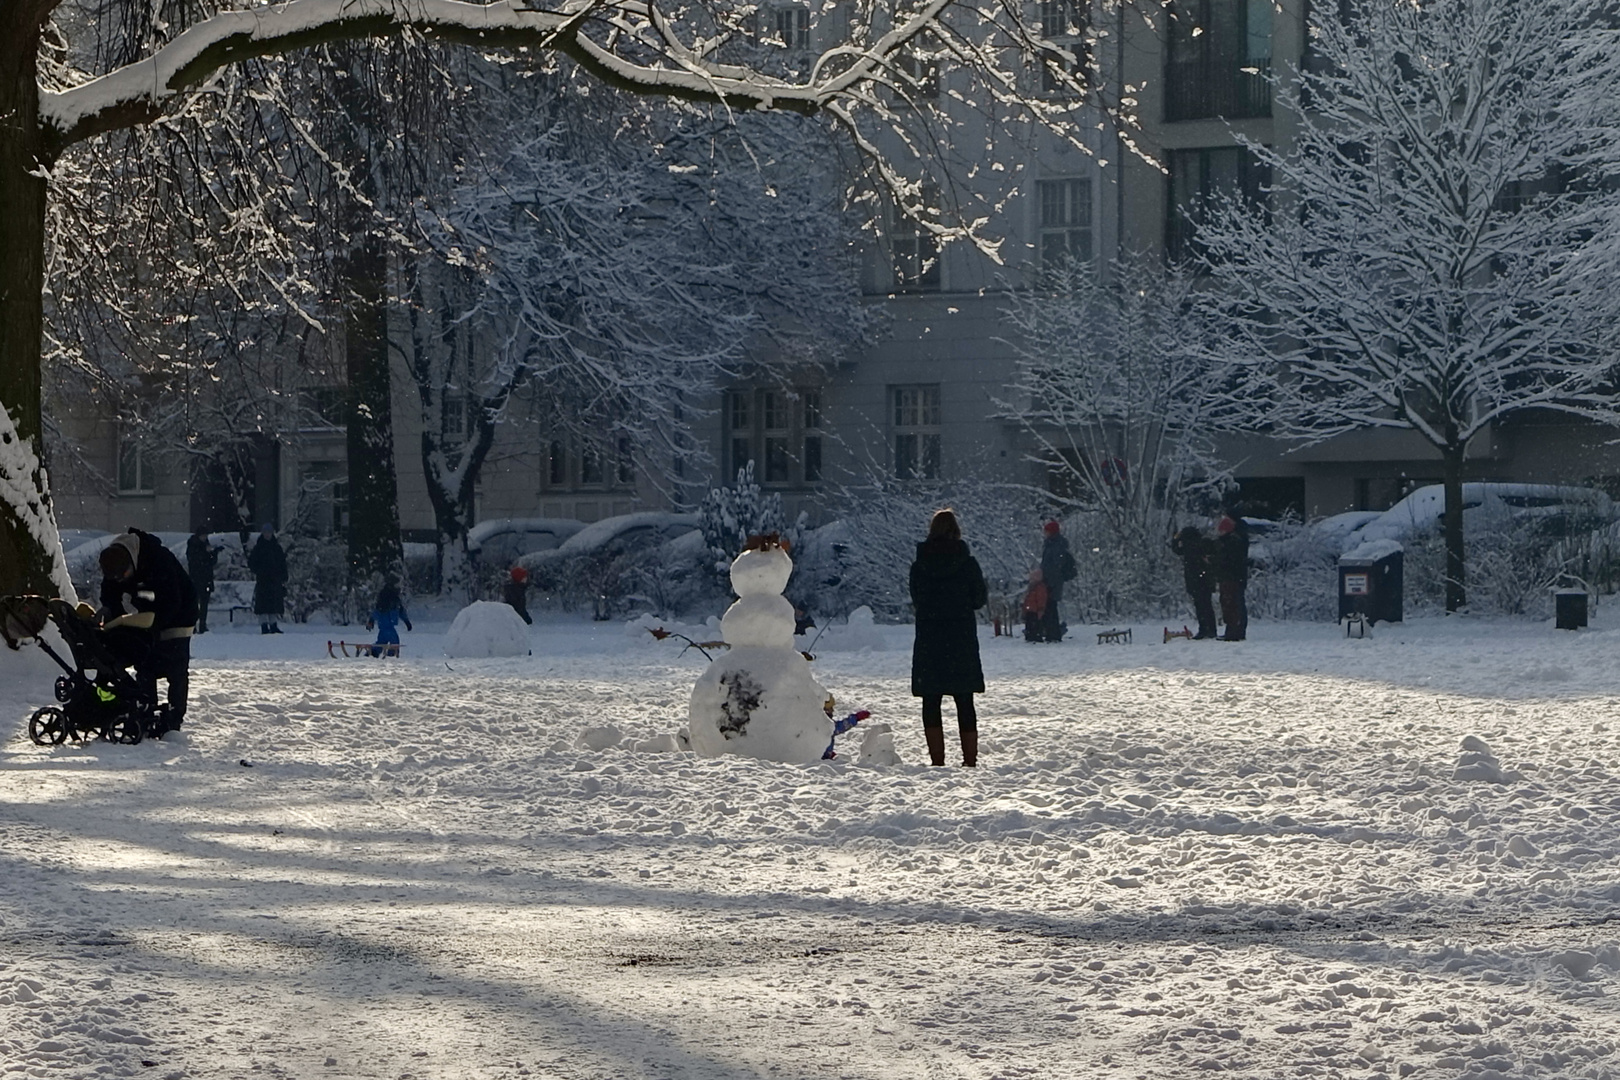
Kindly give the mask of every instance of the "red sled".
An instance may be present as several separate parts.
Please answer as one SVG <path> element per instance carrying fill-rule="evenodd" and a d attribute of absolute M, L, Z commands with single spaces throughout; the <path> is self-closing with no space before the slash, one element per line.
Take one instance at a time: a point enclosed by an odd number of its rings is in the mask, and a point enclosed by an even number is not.
<path fill-rule="evenodd" d="M 336 641 L 328 640 L 327 645 L 329 656 L 337 659 L 339 649 L 344 657 L 381 657 L 386 656 L 399 657 L 402 646 L 400 643 L 349 643 L 345 641 Z M 356 650 L 351 654 L 350 649 Z"/>

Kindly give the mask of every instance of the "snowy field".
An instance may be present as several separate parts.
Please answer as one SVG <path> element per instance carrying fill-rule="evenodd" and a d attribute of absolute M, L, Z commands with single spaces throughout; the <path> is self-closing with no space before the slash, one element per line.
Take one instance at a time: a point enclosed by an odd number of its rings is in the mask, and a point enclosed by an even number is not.
<path fill-rule="evenodd" d="M 1257 1077 L 1620 1077 L 1620 612 L 1605 604 L 1590 630 L 1568 635 L 1542 623 L 1422 620 L 1349 641 L 1332 625 L 1256 624 L 1248 644 L 1160 642 L 1160 626 L 1135 626 L 1135 644 L 1102 647 L 1084 630 L 1057 647 L 986 638 L 981 768 L 787 766 L 622 748 L 678 729 L 703 657 L 611 625 L 561 621 L 534 627 L 532 658 L 448 661 L 438 653 L 447 621 L 420 620 L 401 660 L 328 660 L 329 628 L 295 627 L 280 638 L 227 630 L 198 639 L 193 713 L 183 737 L 136 747 L 34 748 L 23 734 L 27 703 L 49 697 L 49 672 L 0 657 L 0 1077 L 315 1077 L 755 1080 L 761 1078 Z M 883 650 L 841 651 L 830 633 L 814 667 L 843 708 L 871 707 L 910 764 L 925 758 L 909 682 L 909 628 L 882 628 Z"/>

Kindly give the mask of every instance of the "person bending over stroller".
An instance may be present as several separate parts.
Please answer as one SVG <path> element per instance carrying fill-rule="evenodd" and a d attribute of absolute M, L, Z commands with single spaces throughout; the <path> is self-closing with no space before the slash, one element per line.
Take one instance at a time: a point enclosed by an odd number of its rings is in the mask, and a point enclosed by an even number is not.
<path fill-rule="evenodd" d="M 143 695 L 157 707 L 157 680 L 162 677 L 167 683 L 167 705 L 157 709 L 158 732 L 180 730 L 188 703 L 190 644 L 197 616 L 197 596 L 187 569 L 156 537 L 133 527 L 103 550 L 98 560 L 103 577 L 100 594 L 100 609 L 95 615 L 102 628 L 104 645 L 117 660 L 133 666 Z"/>
<path fill-rule="evenodd" d="M 377 638 L 371 649 L 372 656 L 399 655 L 400 638 L 397 624 L 402 621 L 408 631 L 414 630 L 403 603 L 397 581 L 390 577 L 379 592 L 374 608 L 366 622 L 367 629 L 376 628 Z"/>

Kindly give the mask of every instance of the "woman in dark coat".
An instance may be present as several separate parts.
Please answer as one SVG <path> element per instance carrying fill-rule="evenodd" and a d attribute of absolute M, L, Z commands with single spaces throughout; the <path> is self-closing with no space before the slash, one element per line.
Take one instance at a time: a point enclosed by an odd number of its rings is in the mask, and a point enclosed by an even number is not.
<path fill-rule="evenodd" d="M 933 515 L 927 539 L 917 545 L 917 556 L 910 569 L 910 588 L 916 623 L 912 673 L 912 695 L 922 698 L 923 723 L 931 764 L 942 767 L 945 758 L 942 705 L 944 695 L 955 700 L 964 766 L 977 765 L 977 729 L 973 694 L 985 692 L 979 649 L 976 610 L 988 603 L 987 587 L 981 570 L 962 538 L 955 512 L 944 508 Z"/>
<path fill-rule="evenodd" d="M 284 611 L 288 570 L 285 552 L 274 534 L 273 526 L 267 523 L 262 527 L 260 540 L 256 541 L 248 557 L 248 568 L 255 575 L 254 612 L 260 617 L 262 634 L 281 634 L 278 622 Z"/>

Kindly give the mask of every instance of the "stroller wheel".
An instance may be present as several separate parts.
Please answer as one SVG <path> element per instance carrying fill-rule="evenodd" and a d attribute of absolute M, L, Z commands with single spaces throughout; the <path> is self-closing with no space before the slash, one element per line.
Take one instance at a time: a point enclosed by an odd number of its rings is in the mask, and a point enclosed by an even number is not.
<path fill-rule="evenodd" d="M 140 713 L 126 713 L 111 720 L 104 730 L 103 736 L 107 741 L 128 745 L 139 744 L 142 740 L 144 735 Z"/>
<path fill-rule="evenodd" d="M 67 675 L 61 675 L 55 680 L 54 693 L 57 701 L 65 703 L 70 701 L 74 692 L 74 681 Z"/>
<path fill-rule="evenodd" d="M 36 745 L 59 745 L 66 740 L 68 732 L 62 710 L 54 707 L 42 707 L 33 714 L 29 722 L 29 736 Z"/>

